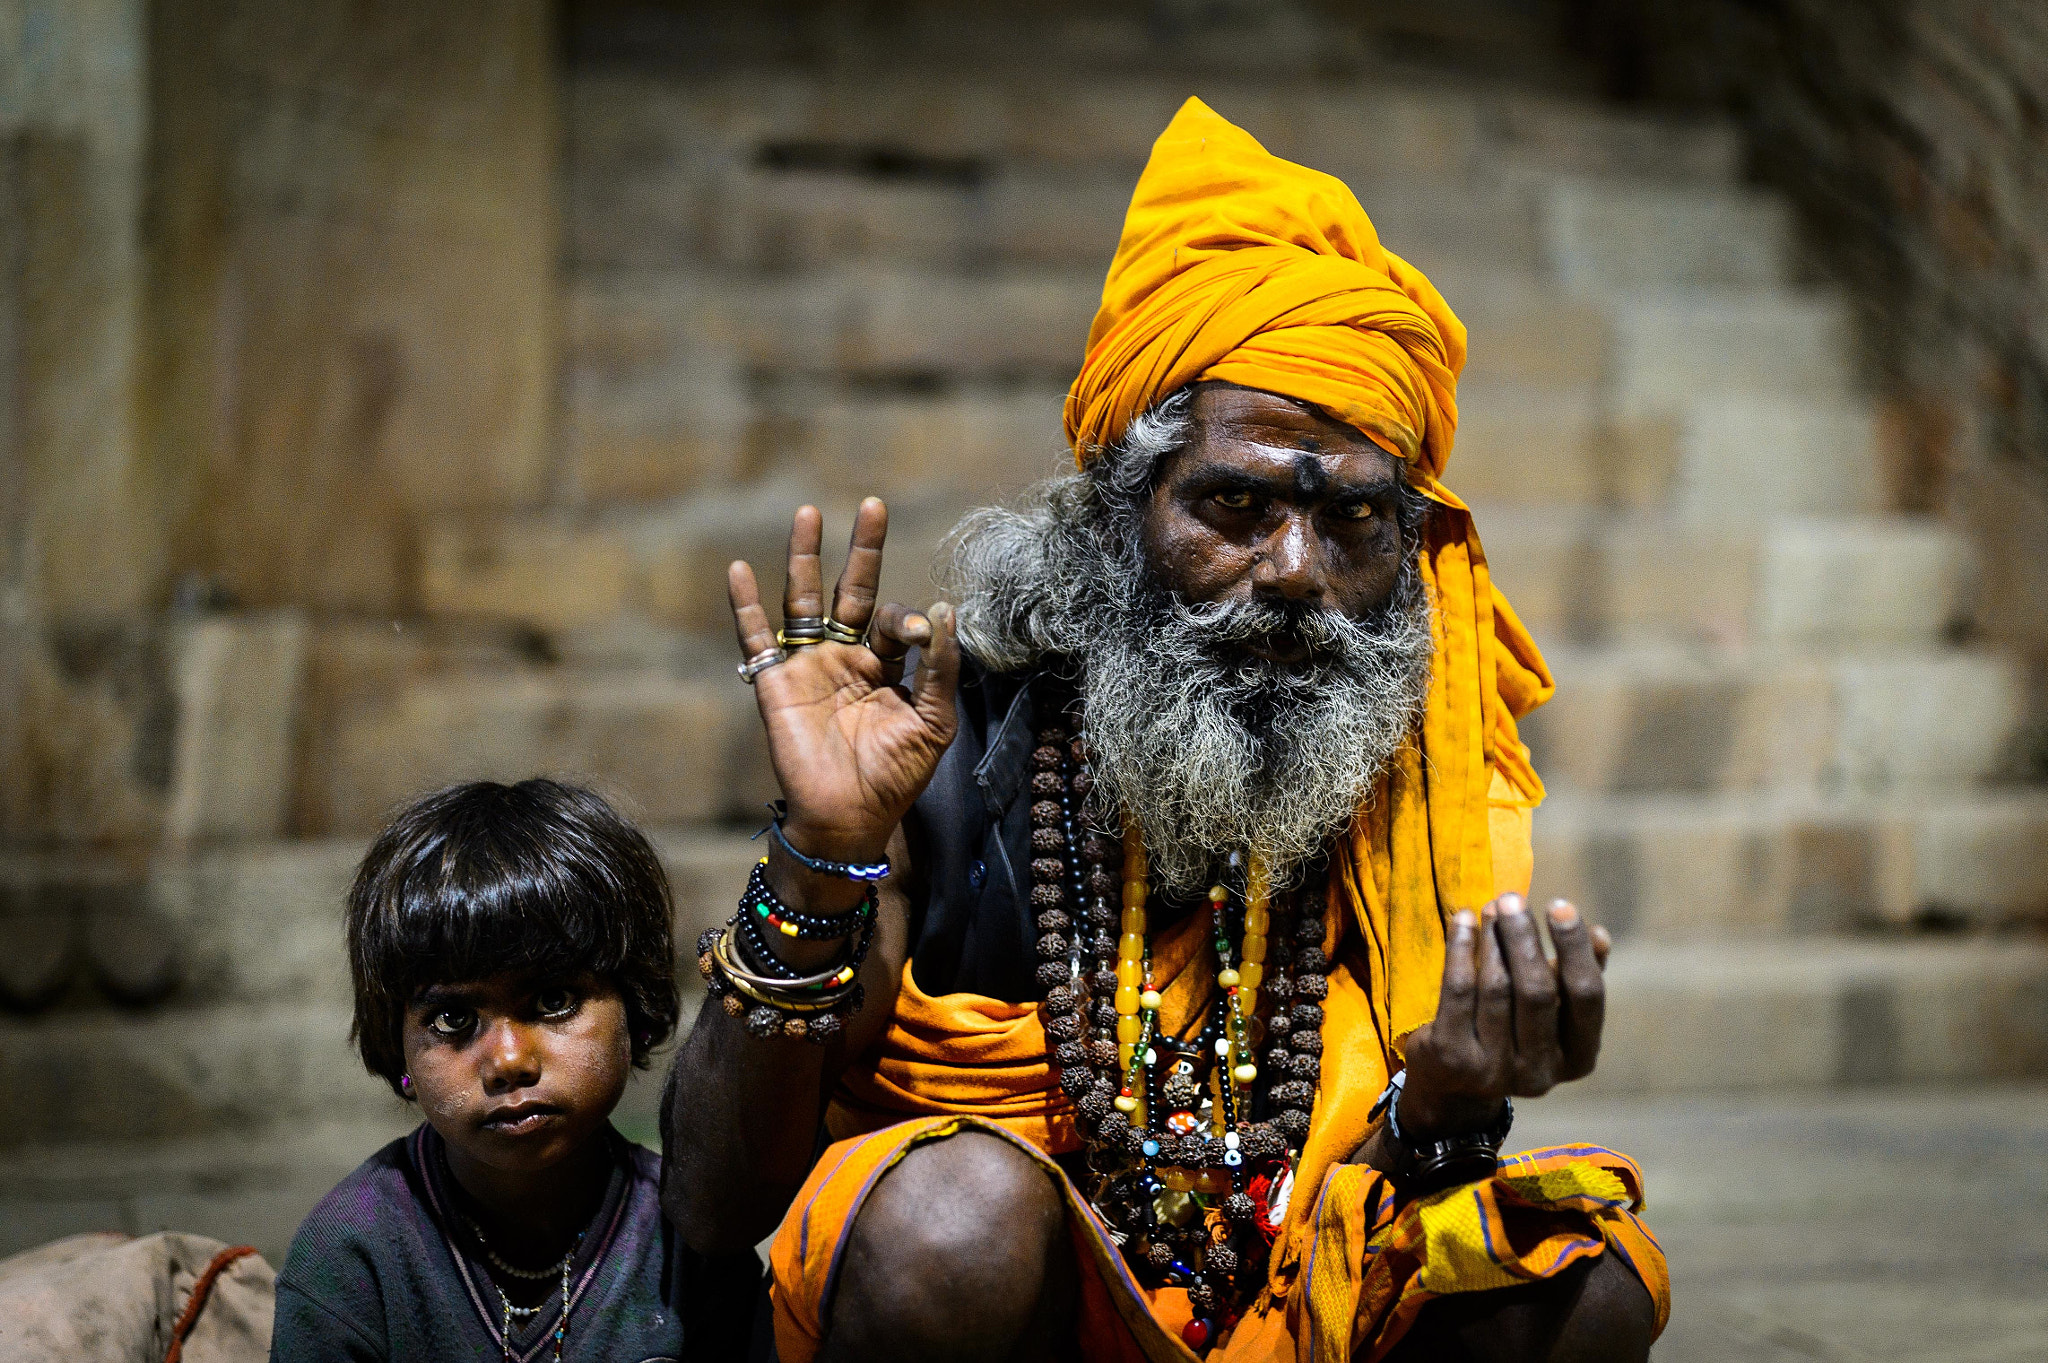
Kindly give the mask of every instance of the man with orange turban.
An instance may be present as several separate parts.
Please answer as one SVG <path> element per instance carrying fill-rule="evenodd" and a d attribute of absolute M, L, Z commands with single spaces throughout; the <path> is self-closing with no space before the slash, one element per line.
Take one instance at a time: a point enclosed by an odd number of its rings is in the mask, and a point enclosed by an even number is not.
<path fill-rule="evenodd" d="M 787 804 L 737 915 L 698 947 L 712 998 L 678 1057 L 665 1110 L 669 1211 L 693 1250 L 712 1254 L 754 1242 L 780 1218 L 771 1264 L 774 1339 L 782 1363 L 879 1358 L 1143 1359 L 1644 1358 L 1669 1309 L 1663 1257 L 1639 1219 L 1641 1174 L 1626 1157 L 1585 1145 L 1501 1157 L 1513 1101 L 1590 1071 L 1600 1042 L 1606 938 L 1569 904 L 1529 911 L 1529 812 L 1543 795 L 1515 722 L 1552 690 L 1541 657 L 1491 580 L 1470 512 L 1440 481 L 1452 446 L 1466 332 L 1426 278 L 1386 249 L 1345 185 L 1274 156 L 1193 99 L 1162 134 L 1136 190 L 1065 418 L 1078 466 L 1021 509 L 976 512 L 954 535 L 954 607 L 874 609 L 886 511 L 866 502 L 828 612 L 814 508 L 797 512 L 780 631 L 771 628 L 746 563 L 729 574 L 737 627 Z"/>

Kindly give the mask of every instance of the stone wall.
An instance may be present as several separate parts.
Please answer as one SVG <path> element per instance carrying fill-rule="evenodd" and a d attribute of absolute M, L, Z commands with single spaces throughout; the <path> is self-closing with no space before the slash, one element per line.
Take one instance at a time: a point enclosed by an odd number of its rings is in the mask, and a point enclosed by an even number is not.
<path fill-rule="evenodd" d="M 238 0 L 0 0 L 0 845 L 146 845 L 206 838 L 275 836 L 287 827 L 306 658 L 328 629 L 410 613 L 418 601 L 420 526 L 428 519 L 531 508 L 550 495 L 556 393 L 558 90 L 554 9 L 544 0 L 265 5 Z"/>
<path fill-rule="evenodd" d="M 2034 0 L 1585 0 L 1577 6 L 1579 38 L 1603 55 L 1613 93 L 1727 107 L 1746 125 L 1755 173 L 1793 198 L 1804 214 L 1810 269 L 1850 288 L 1860 313 L 1869 374 L 1887 395 L 1894 500 L 1904 508 L 1936 510 L 1968 530 L 1979 545 L 1981 589 L 1971 623 L 1983 638 L 2024 649 L 2037 667 L 2037 713 L 2048 709 L 2048 552 L 2048 229 L 2048 11 Z M 2036 744 L 2035 763 L 2048 765 L 2048 744 Z"/>

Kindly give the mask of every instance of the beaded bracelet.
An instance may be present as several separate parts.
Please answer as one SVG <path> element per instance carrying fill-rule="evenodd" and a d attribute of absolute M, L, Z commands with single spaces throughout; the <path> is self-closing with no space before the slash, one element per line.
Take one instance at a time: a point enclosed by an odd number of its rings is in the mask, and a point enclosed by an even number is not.
<path fill-rule="evenodd" d="M 765 882 L 764 860 L 752 869 L 746 894 L 725 926 L 707 931 L 698 941 L 698 965 L 709 992 L 731 1017 L 742 1017 L 749 1034 L 765 1039 L 777 1035 L 825 1044 L 842 1034 L 845 1017 L 861 1008 L 865 991 L 856 977 L 874 939 L 877 890 L 870 882 L 863 904 L 831 919 L 798 914 L 813 930 L 798 925 Z M 804 976 L 779 958 L 768 945 L 764 922 L 785 935 L 849 939 L 845 954 L 827 969 Z"/>
<path fill-rule="evenodd" d="M 754 864 L 740 902 L 740 915 L 773 929 L 784 936 L 804 940 L 828 940 L 850 936 L 872 921 L 878 902 L 878 890 L 873 881 L 867 882 L 864 899 L 853 908 L 836 915 L 815 915 L 789 907 L 779 899 L 766 880 L 767 857 L 762 857 Z"/>
<path fill-rule="evenodd" d="M 828 1044 L 844 1034 L 844 1019 L 859 1010 L 864 1001 L 864 987 L 857 979 L 857 962 L 849 960 L 823 985 L 798 990 L 786 980 L 770 984 L 735 961 L 727 927 L 708 930 L 699 940 L 699 968 L 709 993 L 730 1017 L 741 1018 L 748 1033 L 762 1040 L 777 1036 Z M 856 950 L 864 952 L 869 934 L 863 934 Z"/>
<path fill-rule="evenodd" d="M 788 840 L 782 826 L 787 816 L 786 802 L 777 800 L 767 804 L 773 817 L 771 824 L 752 836 L 756 839 L 772 831 L 776 840 L 790 857 L 806 869 L 816 874 L 859 881 L 878 882 L 890 875 L 891 864 L 887 856 L 874 863 L 852 863 L 813 858 L 797 850 Z"/>
<path fill-rule="evenodd" d="M 745 955 L 759 973 L 772 982 L 783 987 L 796 987 L 803 978 L 799 971 L 782 960 L 763 931 L 761 920 L 742 909 L 728 920 L 727 929 L 736 930 L 745 948 Z M 839 964 L 857 967 L 863 961 L 873 938 L 871 918 L 863 929 L 855 933 L 850 948 Z"/>

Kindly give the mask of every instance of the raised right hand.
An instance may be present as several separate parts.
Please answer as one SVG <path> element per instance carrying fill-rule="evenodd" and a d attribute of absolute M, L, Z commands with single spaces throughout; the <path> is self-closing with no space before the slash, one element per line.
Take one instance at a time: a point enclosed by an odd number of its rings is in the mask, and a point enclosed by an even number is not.
<path fill-rule="evenodd" d="M 926 615 L 894 604 L 875 610 L 887 521 L 882 501 L 869 497 L 857 512 L 848 559 L 834 591 L 830 616 L 856 631 L 869 630 L 867 646 L 827 642 L 790 650 L 788 660 L 757 673 L 755 690 L 774 770 L 789 808 L 784 834 L 810 857 L 869 862 L 882 856 L 892 833 L 929 780 L 958 727 L 954 703 L 960 659 L 951 607 L 941 602 Z M 814 506 L 797 510 L 791 532 L 783 610 L 785 618 L 824 616 L 820 554 L 823 517 Z M 729 594 L 743 658 L 753 658 L 777 644 L 751 565 L 737 560 L 728 569 Z M 901 686 L 904 656 L 913 645 L 921 648 L 918 671 L 907 691 Z"/>

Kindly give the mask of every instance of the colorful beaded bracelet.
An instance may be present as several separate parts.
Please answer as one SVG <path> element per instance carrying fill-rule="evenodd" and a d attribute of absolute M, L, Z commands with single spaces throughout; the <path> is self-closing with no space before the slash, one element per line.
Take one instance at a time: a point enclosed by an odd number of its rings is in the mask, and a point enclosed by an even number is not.
<path fill-rule="evenodd" d="M 766 880 L 767 857 L 763 857 L 755 863 L 739 904 L 740 914 L 752 924 L 788 937 L 803 940 L 829 940 L 853 935 L 873 920 L 878 902 L 878 890 L 873 882 L 868 882 L 864 899 L 853 908 L 834 916 L 815 915 L 791 908 L 779 899 Z"/>

